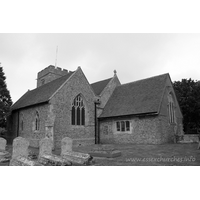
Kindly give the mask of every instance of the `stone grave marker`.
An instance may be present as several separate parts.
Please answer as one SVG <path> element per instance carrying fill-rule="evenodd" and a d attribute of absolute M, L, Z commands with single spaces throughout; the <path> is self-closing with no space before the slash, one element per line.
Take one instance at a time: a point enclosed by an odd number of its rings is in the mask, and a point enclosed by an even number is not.
<path fill-rule="evenodd" d="M 72 138 L 66 137 L 62 139 L 61 144 L 61 155 L 64 154 L 65 154 L 65 152 L 73 151 L 72 150 L 73 140 L 71 139 Z"/>
<path fill-rule="evenodd" d="M 19 156 L 22 156 L 26 158 L 28 157 L 28 153 L 29 141 L 27 139 L 20 137 L 18 137 L 14 139 L 13 142 L 13 148 L 12 155 L 12 159 L 14 159 Z"/>
<path fill-rule="evenodd" d="M 43 155 L 52 155 L 53 145 L 53 141 L 49 138 L 44 138 L 40 140 L 39 145 L 39 157 L 41 157 Z"/>
<path fill-rule="evenodd" d="M 39 163 L 39 162 L 31 160 L 31 159 L 21 156 L 20 156 L 16 157 L 17 158 L 11 160 L 10 162 L 10 166 L 41 166 L 43 165 Z"/>
<path fill-rule="evenodd" d="M 53 155 L 48 154 L 44 154 L 39 157 L 38 162 L 45 166 L 71 166 L 72 164 L 71 162 L 66 159 L 56 155 L 51 154 Z"/>
<path fill-rule="evenodd" d="M 0 137 L 0 163 L 7 162 L 9 162 L 10 158 L 10 153 L 9 152 L 5 150 L 7 141 L 3 138 Z"/>
<path fill-rule="evenodd" d="M 53 146 L 53 142 L 51 138 L 42 138 L 44 139 L 40 140 L 39 151 L 39 155 L 38 162 L 42 164 L 42 165 L 49 166 L 69 166 L 72 164 L 69 161 L 59 156 L 55 155 L 52 154 Z"/>
<path fill-rule="evenodd" d="M 20 137 L 18 137 L 13 140 L 13 149 L 12 158 L 9 165 L 12 166 L 40 166 L 41 164 L 36 161 L 34 161 L 28 158 L 29 150 L 28 152 L 29 142 L 27 139 Z"/>
<path fill-rule="evenodd" d="M 76 152 L 72 151 L 72 147 L 73 141 L 71 138 L 67 137 L 66 137 L 62 139 L 61 144 L 61 156 L 65 159 L 71 162 L 73 166 L 74 165 L 90 165 L 92 162 L 92 158 L 89 154 L 78 152 Z"/>
<path fill-rule="evenodd" d="M 3 138 L 0 137 L 0 150 L 5 151 L 7 141 Z"/>
<path fill-rule="evenodd" d="M 98 145 L 92 149 L 89 153 L 91 156 L 98 157 L 113 158 L 121 156 L 121 151 L 115 149 L 113 145 Z"/>

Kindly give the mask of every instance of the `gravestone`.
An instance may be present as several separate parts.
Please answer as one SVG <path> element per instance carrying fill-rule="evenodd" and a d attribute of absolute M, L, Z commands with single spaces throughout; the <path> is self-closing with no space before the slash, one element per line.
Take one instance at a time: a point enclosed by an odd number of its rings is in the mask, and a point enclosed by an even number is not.
<path fill-rule="evenodd" d="M 39 157 L 41 157 L 43 155 L 52 155 L 53 145 L 53 141 L 49 138 L 44 138 L 40 140 L 39 145 Z"/>
<path fill-rule="evenodd" d="M 0 137 L 0 163 L 9 162 L 11 156 L 9 152 L 4 149 L 6 149 L 6 145 L 7 141 L 3 138 Z"/>
<path fill-rule="evenodd" d="M 23 156 L 19 156 L 15 158 L 10 161 L 10 166 L 42 166 L 42 164 L 38 163 L 40 162 L 34 161 L 32 160 Z"/>
<path fill-rule="evenodd" d="M 53 146 L 53 142 L 51 138 L 43 138 L 39 143 L 39 153 L 38 162 L 43 165 L 46 166 L 69 166 L 72 164 L 69 161 L 59 156 L 55 155 L 52 154 Z"/>
<path fill-rule="evenodd" d="M 7 141 L 3 138 L 0 137 L 0 150 L 5 151 Z"/>
<path fill-rule="evenodd" d="M 12 159 L 14 159 L 19 156 L 21 156 L 26 158 L 28 157 L 28 153 L 29 141 L 27 139 L 20 137 L 18 137 L 14 139 L 13 142 L 13 148 L 12 155 Z"/>
<path fill-rule="evenodd" d="M 45 166 L 71 166 L 72 164 L 72 163 L 64 158 L 60 157 L 61 156 L 46 154 L 44 154 L 40 156 L 38 160 L 39 163 Z"/>
<path fill-rule="evenodd" d="M 113 145 L 98 145 L 92 149 L 89 153 L 90 155 L 94 157 L 98 157 L 113 158 L 121 156 L 121 151 L 115 149 Z"/>
<path fill-rule="evenodd" d="M 72 151 L 72 147 L 73 141 L 71 138 L 67 137 L 66 137 L 62 139 L 61 144 L 61 156 L 65 159 L 66 159 L 72 163 L 72 165 L 87 165 L 91 164 L 92 160 L 92 157 L 88 154 L 77 152 Z"/>
<path fill-rule="evenodd" d="M 12 158 L 9 165 L 12 166 L 40 166 L 41 164 L 36 161 L 34 161 L 28 158 L 29 153 L 28 149 L 29 145 L 29 141 L 27 139 L 20 137 L 18 137 L 13 140 L 13 149 Z"/>
<path fill-rule="evenodd" d="M 73 140 L 71 139 L 72 138 L 66 137 L 62 139 L 61 144 L 61 155 L 64 154 L 65 154 L 65 152 L 73 151 L 72 150 Z"/>
<path fill-rule="evenodd" d="M 5 150 L 7 141 L 3 138 L 0 137 L 0 163 L 9 162 L 10 158 L 10 153 L 9 152 Z"/>
<path fill-rule="evenodd" d="M 66 150 L 65 154 L 61 154 L 62 158 L 63 158 L 71 162 L 73 166 L 74 165 L 91 165 L 93 162 L 93 157 L 88 154 L 79 152 L 68 151 L 68 153 Z"/>

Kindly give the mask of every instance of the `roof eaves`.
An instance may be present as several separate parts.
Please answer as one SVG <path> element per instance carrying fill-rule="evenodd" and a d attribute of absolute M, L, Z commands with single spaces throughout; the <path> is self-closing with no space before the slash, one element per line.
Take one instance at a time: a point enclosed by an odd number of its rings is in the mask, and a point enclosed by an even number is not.
<path fill-rule="evenodd" d="M 14 111 L 26 108 L 35 107 L 33 106 L 45 104 L 49 102 L 49 100 L 45 100 L 47 101 L 44 101 L 37 103 L 29 105 L 18 107 L 20 108 L 12 109 L 11 107 L 11 112 Z"/>
<path fill-rule="evenodd" d="M 98 119 L 101 119 L 114 118 L 129 117 L 134 116 L 134 117 L 149 116 L 153 116 L 158 115 L 158 112 L 150 112 L 148 113 L 142 113 L 132 114 L 124 115 L 110 116 L 103 117 L 99 116 Z"/>

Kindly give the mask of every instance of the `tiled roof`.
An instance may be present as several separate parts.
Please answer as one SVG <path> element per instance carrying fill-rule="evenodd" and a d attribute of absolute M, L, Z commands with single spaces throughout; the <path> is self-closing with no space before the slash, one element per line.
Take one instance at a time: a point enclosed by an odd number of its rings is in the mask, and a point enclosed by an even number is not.
<path fill-rule="evenodd" d="M 93 92 L 94 91 L 96 95 L 100 95 L 104 88 L 105 88 L 112 78 L 108 78 L 110 79 L 103 80 L 98 82 L 96 82 L 92 84 L 91 83 L 91 87 L 93 88 Z"/>
<path fill-rule="evenodd" d="M 133 115 L 141 114 L 154 113 L 158 113 L 164 90 L 166 82 L 166 79 L 169 74 L 164 74 L 162 75 L 161 75 L 142 80 L 129 83 L 116 87 L 111 97 L 108 101 L 100 117 L 101 118 L 112 117 L 116 116 Z"/>
<path fill-rule="evenodd" d="M 42 103 L 47 102 L 49 99 L 57 90 L 73 73 L 74 72 L 69 72 L 68 74 L 48 83 L 41 86 L 33 90 L 27 92 L 10 108 L 13 110 L 15 110 L 26 107 Z"/>

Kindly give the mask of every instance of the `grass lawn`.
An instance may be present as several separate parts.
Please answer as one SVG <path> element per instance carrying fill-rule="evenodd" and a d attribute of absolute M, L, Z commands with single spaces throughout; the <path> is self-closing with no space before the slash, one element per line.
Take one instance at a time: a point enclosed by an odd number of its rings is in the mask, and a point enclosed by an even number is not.
<path fill-rule="evenodd" d="M 191 143 L 189 144 L 173 144 L 151 145 L 140 145 L 130 144 L 126 145 L 122 144 L 118 144 L 114 145 L 115 149 L 121 151 L 122 155 L 120 157 L 112 158 L 99 158 L 95 157 L 95 166 L 200 166 L 200 150 L 197 150 L 197 143 Z M 87 146 L 77 147 L 73 148 L 74 152 L 75 151 L 86 153 L 90 152 L 95 145 Z M 29 148 L 37 154 L 38 154 L 38 148 Z M 12 152 L 12 146 L 7 146 L 7 151 Z M 57 149 L 59 150 L 53 151 L 53 153 L 59 155 L 61 150 Z M 8 166 L 10 163 L 0 163 L 0 166 Z"/>

